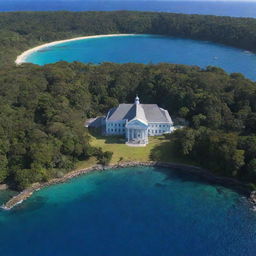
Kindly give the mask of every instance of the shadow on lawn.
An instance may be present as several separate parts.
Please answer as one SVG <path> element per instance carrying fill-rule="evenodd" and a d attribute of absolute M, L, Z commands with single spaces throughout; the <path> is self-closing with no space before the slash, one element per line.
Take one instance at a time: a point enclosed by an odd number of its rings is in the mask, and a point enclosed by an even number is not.
<path fill-rule="evenodd" d="M 99 129 L 94 128 L 90 128 L 89 131 L 90 134 L 98 140 L 105 140 L 105 143 L 108 144 L 125 144 L 126 140 L 123 136 L 107 136 L 103 135 L 102 130 L 98 128 Z"/>
<path fill-rule="evenodd" d="M 163 162 L 183 163 L 187 164 L 188 163 L 188 159 L 184 159 L 186 158 L 180 156 L 175 147 L 175 145 L 171 140 L 167 142 L 165 138 L 159 138 L 160 141 L 164 141 L 157 145 L 152 148 L 150 152 L 150 158 L 152 161 Z"/>

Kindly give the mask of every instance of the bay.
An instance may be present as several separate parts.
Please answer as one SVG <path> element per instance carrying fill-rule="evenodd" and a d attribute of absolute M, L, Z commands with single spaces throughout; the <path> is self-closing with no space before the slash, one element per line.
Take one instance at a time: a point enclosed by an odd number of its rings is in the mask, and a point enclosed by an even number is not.
<path fill-rule="evenodd" d="M 256 214 L 250 209 L 250 205 L 244 197 L 236 192 L 221 186 L 209 184 L 192 175 L 170 169 L 147 167 L 135 167 L 94 173 L 71 180 L 65 184 L 60 184 L 49 187 L 37 192 L 28 200 L 10 211 L 0 211 L 0 255 L 11 256 L 36 255 L 40 256 L 61 255 L 87 255 L 98 256 L 102 255 L 123 256 L 187 255 L 238 256 L 254 256 L 256 252 Z"/>
<path fill-rule="evenodd" d="M 26 62 L 30 62 L 41 65 L 64 60 L 69 62 L 76 61 L 87 63 L 100 63 L 104 62 L 127 63 L 131 62 L 140 63 L 158 63 L 165 62 L 179 64 L 196 65 L 204 68 L 208 66 L 217 66 L 222 68 L 229 73 L 238 72 L 253 80 L 256 80 L 256 55 L 251 52 L 236 48 L 205 41 L 201 41 L 172 37 L 153 35 L 134 35 L 130 36 L 124 36 L 108 37 L 85 39 L 58 44 L 33 53 L 26 58 Z"/>

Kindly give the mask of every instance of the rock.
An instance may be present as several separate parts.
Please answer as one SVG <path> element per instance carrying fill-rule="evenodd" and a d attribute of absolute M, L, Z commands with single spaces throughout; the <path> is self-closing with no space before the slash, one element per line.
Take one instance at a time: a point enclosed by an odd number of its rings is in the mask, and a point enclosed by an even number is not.
<path fill-rule="evenodd" d="M 0 184 L 0 191 L 3 190 L 7 190 L 8 189 L 8 185 L 6 184 Z"/>
<path fill-rule="evenodd" d="M 249 200 L 255 205 L 256 205 L 256 191 L 252 191 L 250 194 Z"/>

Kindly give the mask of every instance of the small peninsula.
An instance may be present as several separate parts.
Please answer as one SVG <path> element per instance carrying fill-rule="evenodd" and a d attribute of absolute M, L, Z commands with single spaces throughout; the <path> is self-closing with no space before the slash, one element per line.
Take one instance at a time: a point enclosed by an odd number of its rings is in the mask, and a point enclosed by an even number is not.
<path fill-rule="evenodd" d="M 145 156 L 146 161 L 169 162 L 179 159 L 179 162 L 196 164 L 210 170 L 217 175 L 236 178 L 254 189 L 256 181 L 256 151 L 255 147 L 256 107 L 256 87 L 254 82 L 237 73 L 228 74 L 220 68 L 211 66 L 204 68 L 193 66 L 169 64 L 165 63 L 154 65 L 137 64 L 133 63 L 123 64 L 106 63 L 99 65 L 60 62 L 43 66 L 30 64 L 14 65 L 15 58 L 19 55 L 15 63 L 20 64 L 29 53 L 40 49 L 70 38 L 77 39 L 86 36 L 133 34 L 151 33 L 159 35 L 176 36 L 200 40 L 207 40 L 255 52 L 256 35 L 254 19 L 159 13 L 123 12 L 82 12 L 4 13 L 0 14 L 0 23 L 5 30 L 2 34 L 0 45 L 0 59 L 1 67 L 0 71 L 1 121 L 0 183 L 7 183 L 13 189 L 22 190 L 37 182 L 44 183 L 55 178 L 60 178 L 76 168 L 77 164 L 90 162 L 92 158 L 103 165 L 124 160 L 132 152 L 109 150 L 112 138 L 101 145 L 101 138 L 95 137 L 83 126 L 87 119 L 102 115 L 119 104 L 132 102 L 136 94 L 141 95 L 141 100 L 147 104 L 157 104 L 168 111 L 175 120 L 188 120 L 188 127 L 166 135 L 147 149 Z"/>
<path fill-rule="evenodd" d="M 256 19 L 154 12 L 122 11 L 59 11 L 39 12 L 30 11 L 26 12 L 0 12 L 0 227 L 0 256 L 23 256 L 27 255 L 96 256 L 100 255 L 125 256 L 189 255 L 194 256 L 255 256 L 256 231 Z M 181 2 L 180 6 L 189 6 L 188 2 Z M 203 2 L 195 2 L 200 8 Z M 139 5 L 145 8 L 143 0 Z"/>
<path fill-rule="evenodd" d="M 99 65 L 60 62 L 55 64 L 40 66 L 30 64 L 1 68 L 1 84 L 0 93 L 5 100 L 2 101 L 1 129 L 3 136 L 0 141 L 3 148 L 1 155 L 1 182 L 9 181 L 11 186 L 16 189 L 21 190 L 37 182 L 45 182 L 57 177 L 61 177 L 70 171 L 75 169 L 77 164 L 82 161 L 86 164 L 92 158 L 96 158 L 96 162 L 103 163 L 123 161 L 130 161 L 129 156 L 133 157 L 132 161 L 148 161 L 193 163 L 204 167 L 219 175 L 237 178 L 253 188 L 255 180 L 255 160 L 254 156 L 255 146 L 255 130 L 254 119 L 256 87 L 255 83 L 245 78 L 240 74 L 228 74 L 216 67 L 210 67 L 203 69 L 183 65 L 165 64 L 152 65 L 136 64 L 119 64 L 107 63 Z M 189 127 L 179 130 L 156 141 L 148 144 L 146 153 L 141 147 L 134 155 L 134 149 L 128 150 L 119 139 L 110 138 L 103 142 L 99 136 L 94 137 L 83 127 L 86 119 L 102 115 L 120 102 L 132 102 L 136 94 L 141 95 L 141 101 L 147 103 L 155 103 L 168 111 L 175 121 L 175 117 L 181 117 L 189 122 Z"/>

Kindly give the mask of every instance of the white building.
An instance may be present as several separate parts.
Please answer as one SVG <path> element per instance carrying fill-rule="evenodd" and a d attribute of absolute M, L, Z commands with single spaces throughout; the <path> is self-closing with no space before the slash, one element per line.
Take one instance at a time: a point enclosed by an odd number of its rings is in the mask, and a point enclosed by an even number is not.
<path fill-rule="evenodd" d="M 148 136 L 162 135 L 167 133 L 171 133 L 174 129 L 172 120 L 167 110 L 162 109 L 158 105 L 154 104 L 141 104 L 137 95 L 134 104 L 120 104 L 118 107 L 110 109 L 107 115 L 105 120 L 106 128 L 106 135 L 124 135 L 127 139 L 127 144 L 147 145 L 148 141 Z"/>

